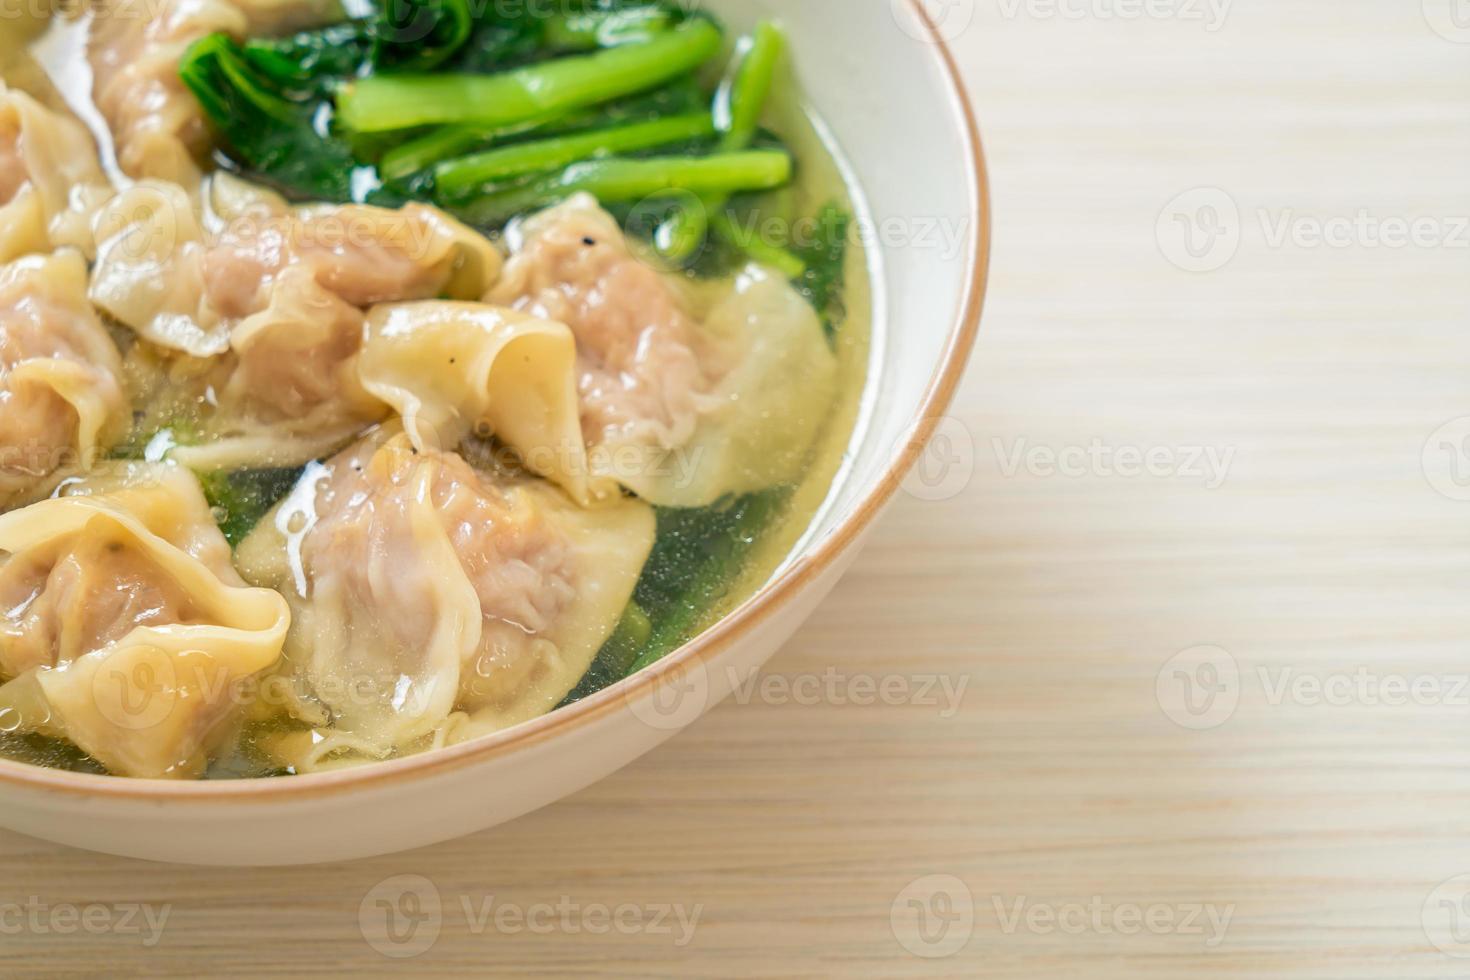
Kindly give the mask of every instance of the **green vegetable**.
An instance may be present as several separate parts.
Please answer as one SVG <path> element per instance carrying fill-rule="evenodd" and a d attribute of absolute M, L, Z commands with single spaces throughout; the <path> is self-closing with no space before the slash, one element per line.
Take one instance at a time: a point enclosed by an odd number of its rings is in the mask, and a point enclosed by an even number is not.
<path fill-rule="evenodd" d="M 295 486 L 303 471 L 302 467 L 280 469 L 244 470 L 203 474 L 200 479 L 207 500 L 216 511 L 216 520 L 232 548 L 238 545 L 266 513 Z"/>
<path fill-rule="evenodd" d="M 784 514 L 790 498 L 790 488 L 776 488 L 696 509 L 657 508 L 657 534 L 654 548 L 636 587 L 633 600 L 615 630 L 573 692 L 561 704 L 568 704 L 586 697 L 659 660 L 695 636 L 729 596 L 742 574 L 754 543 Z"/>
<path fill-rule="evenodd" d="M 254 38 L 246 40 L 241 47 L 241 55 L 256 71 L 282 89 L 295 89 L 323 96 L 328 95 L 331 87 L 338 79 L 355 75 L 372 56 L 374 33 L 371 23 L 354 21 L 280 38 Z"/>
<path fill-rule="evenodd" d="M 629 674 L 656 662 L 693 637 L 728 596 L 744 569 L 751 550 L 758 538 L 784 514 L 790 498 L 790 488 L 775 488 L 698 509 L 657 508 L 658 529 L 655 546 L 635 591 L 635 601 L 647 614 L 653 625 L 648 643 L 628 670 Z"/>
<path fill-rule="evenodd" d="M 400 179 L 422 171 L 441 161 L 458 155 L 483 144 L 534 131 L 547 124 L 544 119 L 510 126 L 492 127 L 458 125 L 438 128 L 419 137 L 400 144 L 384 154 L 378 165 L 382 174 L 386 179 Z"/>
<path fill-rule="evenodd" d="M 429 71 L 459 56 L 477 29 L 471 0 L 385 0 L 375 15 L 281 38 L 254 38 L 245 42 L 244 54 L 256 69 L 284 86 L 306 87 L 325 95 L 333 84 L 373 69 L 385 71 Z"/>
<path fill-rule="evenodd" d="M 694 19 L 645 42 L 620 46 L 588 55 L 561 58 L 494 75 L 447 74 L 375 75 L 350 84 L 338 94 L 339 122 L 358 132 L 378 132 L 439 124 L 472 123 L 490 126 L 510 125 L 544 117 L 547 113 L 583 108 L 656 87 L 701 65 L 719 49 L 720 31 L 705 19 Z"/>
<path fill-rule="evenodd" d="M 562 172 L 533 179 L 520 185 L 481 197 L 455 210 L 465 219 L 478 224 L 498 226 L 517 215 L 554 204 L 577 192 L 590 192 L 602 202 L 631 201 L 679 190 L 697 193 L 718 193 L 777 187 L 790 179 L 793 161 L 784 151 L 763 150 L 698 158 L 670 157 L 596 160 L 575 164 Z"/>
<path fill-rule="evenodd" d="M 785 35 L 772 21 L 761 21 L 750 37 L 741 41 L 737 66 L 727 76 L 716 95 L 714 113 L 717 125 L 724 134 L 720 148 L 727 151 L 742 149 L 749 146 L 756 132 L 774 80 L 776 69 L 785 48 Z"/>
<path fill-rule="evenodd" d="M 669 215 L 655 231 L 653 239 L 656 250 L 667 259 L 675 263 L 685 263 L 699 252 L 708 239 L 711 222 L 711 201 L 696 195 L 684 195 L 676 201 Z"/>
<path fill-rule="evenodd" d="M 376 23 L 373 62 L 376 69 L 386 71 L 431 71 L 454 57 L 470 39 L 475 26 L 469 0 L 385 0 Z"/>
<path fill-rule="evenodd" d="M 562 167 L 582 160 L 685 142 L 714 135 L 714 125 L 708 115 L 685 115 L 521 143 L 442 163 L 435 168 L 435 185 L 441 193 L 456 195 L 488 183 Z"/>
<path fill-rule="evenodd" d="M 181 60 L 180 77 L 199 102 L 205 114 L 237 158 L 268 181 L 293 194 L 322 200 L 351 201 L 359 163 L 349 147 L 320 126 L 321 109 L 329 103 L 294 100 L 273 89 L 270 80 L 259 74 L 242 55 L 240 45 L 225 35 L 216 33 L 201 39 L 189 47 Z"/>
<path fill-rule="evenodd" d="M 0 757 L 47 768 L 106 776 L 107 770 L 103 765 L 69 742 L 62 739 L 37 734 L 0 731 Z"/>
<path fill-rule="evenodd" d="M 804 260 L 786 249 L 763 240 L 759 234 L 739 227 L 726 211 L 722 211 L 710 219 L 710 226 L 720 238 L 756 262 L 772 267 L 789 279 L 796 280 L 806 275 L 809 270 Z"/>
<path fill-rule="evenodd" d="M 846 309 L 843 299 L 848 243 L 852 220 L 851 214 L 835 203 L 830 203 L 821 209 L 815 222 L 815 232 L 808 240 L 794 243 L 791 252 L 806 265 L 801 275 L 794 278 L 793 283 L 822 317 L 829 336 L 834 333 L 845 317 Z"/>
<path fill-rule="evenodd" d="M 599 651 L 593 662 L 574 690 L 563 700 L 562 706 L 589 696 L 625 677 L 640 653 L 647 647 L 653 628 L 652 623 L 642 608 L 635 602 L 630 602 L 613 633 Z"/>
<path fill-rule="evenodd" d="M 382 157 L 378 167 L 385 179 L 401 179 L 443 161 L 488 144 L 498 144 L 529 135 L 538 136 L 661 118 L 668 115 L 690 113 L 701 109 L 706 97 L 692 76 L 685 76 L 660 89 L 596 107 L 567 114 L 559 111 L 540 118 L 509 126 L 454 125 L 438 128 L 394 147 Z"/>
<path fill-rule="evenodd" d="M 750 37 L 741 40 L 731 66 L 716 95 L 713 114 L 716 125 L 723 133 L 719 145 L 720 151 L 731 152 L 746 149 L 755 137 L 785 45 L 784 35 L 772 21 L 761 21 Z M 711 227 L 717 232 L 728 231 L 729 225 L 725 211 L 729 195 L 715 195 L 675 209 L 655 238 L 655 246 L 663 257 L 675 263 L 685 262 L 702 246 Z M 725 241 L 746 252 L 754 259 L 775 266 L 789 276 L 799 274 L 799 262 L 778 247 L 761 242 L 754 252 L 726 234 Z"/>
<path fill-rule="evenodd" d="M 499 16 L 491 12 L 481 13 L 478 25 L 470 40 L 449 66 L 456 71 L 475 74 L 486 74 L 522 66 L 543 59 L 547 53 L 544 43 L 546 19 L 528 12 L 519 16 Z M 494 7 L 495 3 L 476 0 L 482 6 Z"/>
<path fill-rule="evenodd" d="M 157 424 L 157 420 L 137 419 L 133 429 L 125 440 L 112 448 L 107 456 L 112 459 L 156 461 L 163 458 L 169 450 L 177 446 L 198 445 L 201 436 L 196 423 L 185 412 L 168 420 L 166 424 Z"/>
<path fill-rule="evenodd" d="M 673 11 L 656 5 L 648 5 L 619 9 L 570 12 L 547 22 L 544 41 L 550 48 L 566 51 L 583 51 L 616 46 L 633 41 L 644 40 L 671 27 L 675 19 Z"/>
<path fill-rule="evenodd" d="M 563 126 L 574 127 L 606 126 L 629 122 L 646 121 L 670 115 L 689 114 L 706 111 L 709 97 L 692 72 L 678 77 L 662 87 L 603 104 L 591 109 L 564 117 Z"/>

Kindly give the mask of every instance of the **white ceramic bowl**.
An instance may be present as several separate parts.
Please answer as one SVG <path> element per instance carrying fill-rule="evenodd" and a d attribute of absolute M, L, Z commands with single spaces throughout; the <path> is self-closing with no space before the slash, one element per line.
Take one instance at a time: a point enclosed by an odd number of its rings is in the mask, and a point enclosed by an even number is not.
<path fill-rule="evenodd" d="M 978 327 L 988 256 L 988 219 L 984 171 L 978 135 L 950 55 L 916 0 L 797 0 L 716 0 L 707 4 L 734 29 L 746 29 L 761 16 L 776 16 L 787 26 L 803 90 L 855 177 L 862 219 L 879 240 L 870 253 L 875 289 L 875 339 L 867 415 L 826 508 L 800 551 L 770 582 L 724 621 L 659 664 L 568 708 L 494 736 L 406 759 L 328 774 L 259 780 L 176 783 L 73 774 L 0 760 L 0 825 L 37 837 L 119 855 L 202 864 L 296 864 L 370 856 L 431 844 L 501 823 L 577 791 L 629 763 L 696 719 L 730 692 L 730 677 L 747 677 L 774 653 L 833 586 L 854 555 L 861 537 L 899 486 L 951 397 Z M 957 248 L 945 248 L 940 232 L 961 234 Z"/>

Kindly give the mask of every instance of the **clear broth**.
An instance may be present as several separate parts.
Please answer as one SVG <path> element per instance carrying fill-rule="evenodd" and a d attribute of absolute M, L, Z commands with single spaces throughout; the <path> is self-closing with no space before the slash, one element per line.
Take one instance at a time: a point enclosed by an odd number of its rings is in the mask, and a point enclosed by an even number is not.
<path fill-rule="evenodd" d="M 638 593 L 657 596 L 660 583 L 687 580 L 704 572 L 699 587 L 665 603 L 651 625 L 665 655 L 704 630 L 754 594 L 788 559 L 829 497 L 859 420 L 871 350 L 872 291 L 861 236 L 849 235 L 843 296 L 846 313 L 831 337 L 839 366 L 839 393 L 800 484 L 711 508 L 704 514 L 660 512 L 658 541 Z M 0 40 L 0 77 L 54 108 L 65 109 L 83 120 L 98 142 L 104 168 L 119 186 L 129 182 L 117 169 L 109 134 L 90 98 L 91 72 L 85 58 L 86 16 L 73 19 L 28 23 Z M 811 215 L 830 202 L 860 214 L 837 159 L 795 94 L 789 79 L 774 95 L 767 122 L 788 142 L 800 163 L 792 190 L 794 214 Z M 247 778 L 284 774 L 261 747 L 291 724 L 267 712 L 246 723 L 234 747 L 212 765 L 205 778 Z M 232 488 L 232 509 L 217 505 L 216 516 L 233 543 L 249 525 L 243 515 L 263 512 L 290 487 L 290 473 L 262 470 Z M 101 772 L 96 762 L 66 743 L 44 738 L 0 733 L 0 755 L 32 764 L 84 772 Z M 137 402 L 166 403 L 168 382 L 144 343 L 119 330 L 119 343 L 135 348 L 128 357 L 131 393 Z M 568 701 L 589 695 L 626 675 L 606 663 L 611 642 Z M 125 453 L 142 454 L 152 432 L 143 421 Z M 697 566 L 713 552 L 721 556 L 718 572 Z"/>

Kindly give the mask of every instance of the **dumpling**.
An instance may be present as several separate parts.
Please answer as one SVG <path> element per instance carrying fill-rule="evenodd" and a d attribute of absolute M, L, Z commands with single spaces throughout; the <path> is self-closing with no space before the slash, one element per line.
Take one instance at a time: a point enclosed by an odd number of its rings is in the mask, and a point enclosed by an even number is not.
<path fill-rule="evenodd" d="M 427 301 L 383 305 L 372 310 L 358 372 L 366 389 L 395 409 L 416 449 L 454 449 L 470 434 L 492 435 L 517 452 L 518 462 L 530 471 L 554 480 L 582 504 L 618 491 L 614 482 L 591 474 L 581 433 L 575 377 L 576 344 L 568 327 L 508 309 L 464 302 Z"/>
<path fill-rule="evenodd" d="M 292 603 L 294 619 L 285 656 L 303 698 L 295 713 L 310 728 L 282 741 L 278 754 L 298 769 L 311 770 L 342 760 L 375 759 L 435 742 L 457 741 L 547 713 L 575 686 L 624 611 L 653 542 L 655 523 L 650 507 L 628 497 L 593 509 L 579 507 L 546 482 L 472 465 L 457 453 L 416 450 L 396 426 L 385 427 L 324 464 L 310 465 L 297 487 L 240 546 L 237 556 L 247 580 L 279 589 Z"/>
<path fill-rule="evenodd" d="M 92 249 L 91 222 L 93 214 L 113 193 L 99 165 L 97 151 L 89 133 L 78 120 L 42 105 L 29 95 L 0 82 L 0 262 L 8 262 L 28 254 L 49 252 L 64 246 L 80 248 L 90 256 Z"/>
<path fill-rule="evenodd" d="M 428 298 L 445 293 L 458 298 L 473 298 L 498 276 L 502 261 L 499 252 L 482 236 L 431 206 L 412 204 L 397 210 L 360 205 L 292 207 L 276 194 L 222 173 L 209 180 L 208 209 L 200 214 L 180 187 L 161 181 L 143 181 L 121 194 L 97 218 L 99 259 L 92 286 L 93 299 L 117 319 L 157 345 L 197 357 L 216 356 L 230 349 L 234 331 L 250 317 L 267 309 L 283 281 L 295 271 L 305 272 L 324 303 L 339 302 L 358 309 L 386 301 Z"/>
<path fill-rule="evenodd" d="M 30 256 L 0 268 L 0 505 L 11 505 L 65 473 L 92 467 L 98 455 L 126 433 L 130 420 L 129 407 L 119 380 L 122 370 L 120 355 L 86 298 L 86 265 L 80 254 L 68 250 L 49 256 Z"/>
<path fill-rule="evenodd" d="M 612 477 L 650 502 L 671 506 L 704 506 L 727 494 L 755 491 L 796 478 L 835 398 L 837 365 L 816 314 L 783 278 L 754 264 L 743 270 L 728 289 L 702 312 L 694 294 L 680 289 L 634 254 L 615 220 L 584 193 L 527 220 L 512 236 L 516 246 L 502 276 L 485 301 L 567 324 L 576 338 L 582 430 L 594 471 Z"/>
<path fill-rule="evenodd" d="M 155 345 L 195 359 L 215 359 L 200 386 L 209 408 L 199 427 L 200 444 L 175 449 L 173 457 L 197 469 L 296 465 L 339 447 L 386 413 L 386 407 L 363 388 L 356 375 L 366 308 L 385 301 L 480 294 L 499 271 L 502 257 L 486 239 L 432 207 L 413 204 L 399 210 L 354 205 L 293 208 L 276 195 L 222 174 L 211 179 L 210 210 L 198 216 L 181 188 L 161 182 L 145 181 L 120 194 L 98 217 L 99 256 L 90 297 L 102 309 Z"/>
<path fill-rule="evenodd" d="M 112 131 L 119 165 L 130 177 L 168 180 L 193 190 L 201 178 L 200 161 L 206 159 L 211 141 L 201 110 L 177 73 L 181 57 L 192 42 L 217 31 L 239 38 L 258 33 L 277 33 L 328 21 L 338 16 L 340 5 L 323 0 L 301 3 L 277 0 L 104 0 L 96 6 L 88 41 L 88 58 L 94 74 L 93 98 Z"/>
<path fill-rule="evenodd" d="M 196 479 L 186 471 L 169 465 L 113 463 L 62 489 L 64 494 L 0 516 L 0 680 L 0 729 L 66 738 L 117 775 L 157 778 L 196 778 L 234 730 L 246 682 L 278 661 L 289 623 L 286 601 L 269 590 L 246 587 L 232 568 L 229 547 L 215 525 Z"/>
<path fill-rule="evenodd" d="M 93 98 L 112 131 L 119 166 L 131 177 L 169 180 L 191 188 L 197 186 L 202 173 L 199 163 L 209 151 L 209 134 L 197 103 L 178 76 L 180 58 L 191 43 L 217 30 L 243 37 L 248 25 L 243 12 L 225 0 L 107 0 L 97 7 L 88 38 L 88 58 L 93 70 Z"/>

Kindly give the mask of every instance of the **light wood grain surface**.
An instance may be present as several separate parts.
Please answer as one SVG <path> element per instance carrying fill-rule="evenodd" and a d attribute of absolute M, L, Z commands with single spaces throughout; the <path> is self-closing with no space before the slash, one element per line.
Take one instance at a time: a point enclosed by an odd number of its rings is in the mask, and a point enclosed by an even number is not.
<path fill-rule="evenodd" d="M 951 16 L 974 16 L 955 41 L 985 130 L 995 186 L 995 258 L 987 320 L 939 462 L 961 466 L 963 491 L 940 501 L 904 496 L 887 515 L 849 577 L 766 672 L 773 679 L 633 766 L 575 797 L 492 832 L 376 861 L 285 870 L 191 870 L 102 857 L 0 834 L 0 901 L 45 908 L 143 903 L 169 914 L 161 934 L 0 927 L 0 974 L 380 974 L 968 975 L 1000 978 L 1229 976 L 1390 978 L 1470 976 L 1470 916 L 1464 903 L 1470 853 L 1470 503 L 1460 501 L 1461 431 L 1425 444 L 1442 424 L 1470 413 L 1470 89 L 1470 50 L 1430 28 L 1451 3 L 1391 0 L 1235 0 L 1212 31 L 1208 3 L 1155 1 L 1141 19 L 1106 18 L 1129 0 L 1062 0 L 1063 17 L 1048 0 L 951 0 Z M 359 930 L 359 905 L 381 880 L 423 875 L 441 895 L 442 928 L 430 949 L 401 962 L 375 952 Z M 1239 213 L 1239 251 L 1214 272 L 1184 272 L 1171 199 L 1196 187 L 1219 188 Z M 1311 224 L 1352 218 L 1345 246 L 1312 245 Z M 1394 220 L 1421 220 L 1420 244 L 1389 248 Z M 889 704 L 861 704 L 867 680 L 889 683 Z M 1128 475 L 1132 450 L 1151 454 L 1152 474 Z M 886 0 L 863 0 L 862 16 L 887 17 Z M 593 933 L 622 904 L 624 926 Z"/>

